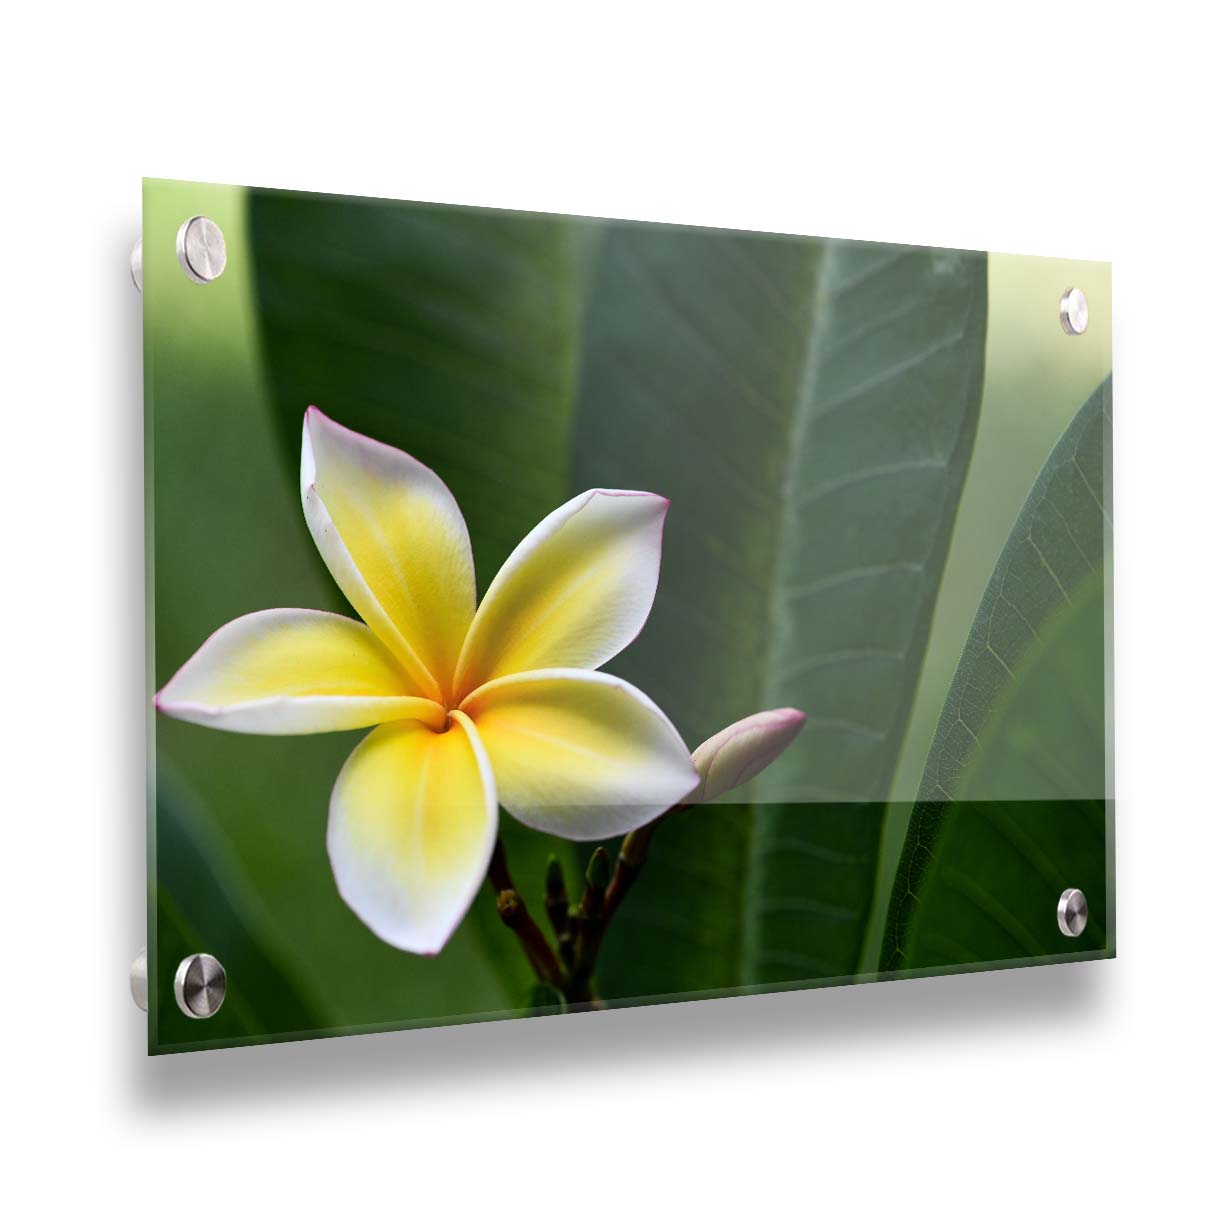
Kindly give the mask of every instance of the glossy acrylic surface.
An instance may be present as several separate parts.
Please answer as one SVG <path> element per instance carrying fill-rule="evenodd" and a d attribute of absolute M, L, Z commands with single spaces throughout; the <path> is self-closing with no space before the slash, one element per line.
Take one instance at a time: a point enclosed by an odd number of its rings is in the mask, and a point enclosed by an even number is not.
<path fill-rule="evenodd" d="M 537 522 L 584 489 L 642 490 L 669 498 L 657 594 L 642 633 L 602 668 L 648 694 L 690 748 L 757 710 L 798 709 L 807 718 L 795 742 L 745 785 L 666 817 L 599 946 L 586 1006 L 713 996 L 1113 954 L 1110 371 L 1110 266 L 1103 264 L 147 181 L 143 228 L 151 697 L 220 625 L 264 608 L 306 608 L 355 615 L 311 540 L 300 501 L 303 416 L 307 406 L 429 465 L 452 493 L 470 533 L 478 595 Z M 364 730 L 285 736 L 235 734 L 150 712 L 150 1051 L 157 1052 L 515 1016 L 568 1005 L 538 987 L 528 958 L 484 886 L 437 956 L 419 956 L 382 941 L 341 897 L 327 852 L 328 796 Z M 502 812 L 499 830 L 516 889 L 543 928 L 546 862 L 556 855 L 575 903 L 595 845 L 537 832 Z M 204 950 L 226 966 L 227 1002 L 211 1020 L 188 1020 L 174 1005 L 173 971 L 184 955 Z M 226 235 L 227 270 L 211 285 L 189 282 L 175 259 L 175 232 L 193 215 L 208 215 Z M 1090 923 L 1076 940 L 1059 932 L 1055 908 L 1065 887 L 1085 891 Z M 1058 300 L 1070 285 L 1086 293 L 1091 319 L 1083 336 L 1062 331 Z"/>

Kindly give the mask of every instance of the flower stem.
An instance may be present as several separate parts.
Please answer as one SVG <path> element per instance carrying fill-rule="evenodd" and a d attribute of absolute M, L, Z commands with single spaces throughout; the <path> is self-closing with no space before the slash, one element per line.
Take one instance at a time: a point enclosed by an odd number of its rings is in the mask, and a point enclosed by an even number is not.
<path fill-rule="evenodd" d="M 506 889 L 497 893 L 497 907 L 499 915 L 507 927 L 516 935 L 533 970 L 540 980 L 560 988 L 563 983 L 563 977 L 555 955 L 539 927 L 531 917 L 519 894 L 514 889 Z"/>
<path fill-rule="evenodd" d="M 615 913 L 640 872 L 646 858 L 655 827 L 661 818 L 630 833 L 624 838 L 613 874 L 605 896 L 604 909 L 604 922 L 608 922 Z"/>
<path fill-rule="evenodd" d="M 570 975 L 570 989 L 572 995 L 584 1001 L 590 999 L 590 982 L 604 929 L 604 916 L 606 893 L 611 873 L 607 853 L 601 845 L 594 853 L 586 871 L 586 885 L 573 922 L 576 937 L 573 966 Z"/>
<path fill-rule="evenodd" d="M 568 1003 L 585 1009 L 604 1005 L 591 986 L 598 954 L 609 923 L 644 867 L 655 830 L 669 816 L 690 806 L 680 804 L 624 837 L 614 869 L 610 869 L 607 853 L 602 847 L 597 848 L 587 869 L 585 887 L 578 905 L 570 907 L 559 862 L 550 859 L 546 876 L 545 907 L 559 947 L 555 952 L 514 886 L 501 839 L 497 840 L 488 870 L 488 879 L 496 896 L 498 912 L 506 926 L 516 935 L 537 979 L 559 989 Z"/>
<path fill-rule="evenodd" d="M 544 935 L 530 914 L 511 878 L 502 841 L 497 840 L 488 870 L 488 878 L 496 897 L 498 913 L 503 922 L 516 936 L 533 971 L 539 980 L 564 989 L 565 976 L 555 954 Z"/>
<path fill-rule="evenodd" d="M 686 810 L 690 805 L 680 803 L 649 823 L 629 833 L 623 840 L 615 868 L 605 896 L 603 912 L 603 923 L 606 927 L 644 866 L 654 833 L 663 821 L 675 813 Z"/>
<path fill-rule="evenodd" d="M 556 937 L 557 948 L 562 965 L 568 971 L 573 968 L 574 948 L 574 934 L 570 911 L 570 904 L 561 863 L 553 854 L 548 861 L 546 875 L 545 905 L 548 918 Z"/>
<path fill-rule="evenodd" d="M 503 842 L 499 837 L 495 843 L 487 873 L 489 881 L 495 893 L 515 889 L 509 870 Z"/>

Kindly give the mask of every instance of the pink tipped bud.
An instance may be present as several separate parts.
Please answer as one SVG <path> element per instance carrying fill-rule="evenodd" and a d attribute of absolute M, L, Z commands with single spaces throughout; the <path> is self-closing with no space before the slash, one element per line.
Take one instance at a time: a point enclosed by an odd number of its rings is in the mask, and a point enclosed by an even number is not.
<path fill-rule="evenodd" d="M 790 707 L 756 713 L 732 724 L 701 744 L 692 754 L 701 781 L 685 802 L 691 804 L 710 802 L 754 777 L 766 768 L 795 740 L 807 717 L 802 711 Z"/>

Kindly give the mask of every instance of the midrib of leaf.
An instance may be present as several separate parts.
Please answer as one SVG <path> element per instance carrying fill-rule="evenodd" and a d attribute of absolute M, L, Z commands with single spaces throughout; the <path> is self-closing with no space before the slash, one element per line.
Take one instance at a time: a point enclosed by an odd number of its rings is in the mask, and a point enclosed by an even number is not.
<path fill-rule="evenodd" d="M 799 486 L 813 426 L 828 411 L 843 411 L 880 382 L 896 378 L 898 371 L 919 366 L 935 352 L 964 342 L 973 316 L 970 305 L 959 328 L 933 341 L 931 345 L 827 398 L 821 396 L 821 375 L 827 358 L 837 349 L 838 300 L 904 257 L 904 250 L 892 251 L 871 268 L 838 286 L 837 275 L 841 259 L 865 249 L 828 243 L 820 245 L 814 263 L 808 311 L 811 320 L 791 404 L 784 471 L 779 484 L 766 668 L 761 678 L 761 709 L 786 704 L 783 681 L 789 666 L 784 657 L 787 611 L 797 589 L 786 581 L 786 560 L 795 544 L 802 544 L 809 534 L 797 519 L 797 508 L 815 499 Z M 897 766 L 901 739 L 909 719 L 912 688 L 927 643 L 925 633 L 946 558 L 932 551 L 944 543 L 961 493 L 959 480 L 945 502 L 941 525 L 932 533 L 933 547 L 918 561 L 905 563 L 926 577 L 926 591 L 913 619 L 915 631 L 900 651 L 899 661 L 906 670 L 906 700 L 899 702 L 881 733 L 881 757 L 888 776 L 859 779 L 859 795 L 832 794 L 818 781 L 803 798 L 857 801 L 865 804 L 873 797 L 887 793 Z M 779 809 L 757 804 L 747 829 L 740 973 L 742 982 L 760 979 L 766 965 L 785 960 L 776 949 L 762 959 L 762 906 L 767 897 L 761 863 L 779 837 Z M 975 438 L 978 415 L 976 402 L 963 414 L 955 445 L 941 460 L 890 462 L 852 475 L 877 478 L 923 467 L 951 471 L 961 466 Z M 961 367 L 965 381 L 977 376 L 978 388 L 963 384 L 959 398 L 981 394 L 981 361 L 966 360 Z M 901 567 L 901 563 L 864 567 L 860 577 L 869 578 Z M 909 302 L 900 310 L 872 322 L 888 326 L 915 309 Z M 860 329 L 840 338 L 841 347 L 861 338 L 873 328 Z M 853 482 L 843 475 L 837 488 Z"/>
<path fill-rule="evenodd" d="M 793 502 L 802 443 L 810 423 L 809 414 L 814 404 L 817 378 L 817 355 L 822 351 L 826 326 L 820 309 L 830 247 L 823 245 L 816 249 L 809 310 L 814 323 L 809 330 L 792 402 L 794 406 L 788 426 L 786 456 L 776 502 L 776 522 L 773 579 L 769 605 L 767 668 L 761 680 L 760 709 L 770 708 L 776 701 L 777 677 L 781 668 L 778 654 L 782 604 L 784 600 L 784 558 L 793 526 L 788 511 Z M 743 890 L 739 981 L 750 982 L 761 955 L 757 900 L 763 894 L 761 864 L 764 845 L 775 832 L 765 811 L 756 809 L 748 825 Z"/>
<path fill-rule="evenodd" d="M 726 723 L 767 705 L 795 705 L 809 713 L 804 738 L 761 779 L 751 801 L 701 808 L 670 820 L 655 843 L 656 870 L 648 872 L 605 949 L 606 987 L 624 996 L 854 972 L 875 882 L 880 817 L 909 703 L 978 412 L 985 310 L 983 256 L 742 235 L 628 229 L 611 231 L 592 302 L 575 448 L 577 488 L 596 483 L 659 489 L 675 499 L 658 599 L 648 629 L 612 668 L 652 694 L 693 745 Z M 673 865 L 709 868 L 702 885 Z"/>

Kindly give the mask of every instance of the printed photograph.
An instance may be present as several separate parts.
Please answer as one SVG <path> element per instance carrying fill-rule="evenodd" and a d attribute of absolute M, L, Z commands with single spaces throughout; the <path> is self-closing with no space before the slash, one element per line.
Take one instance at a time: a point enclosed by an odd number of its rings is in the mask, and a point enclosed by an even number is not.
<path fill-rule="evenodd" d="M 157 1053 L 698 999 L 1113 956 L 1111 289 L 1108 263 L 145 180 L 143 246 L 149 674 L 149 1050 Z M 186 1015 L 174 999 L 173 966 L 203 951 L 225 966 L 225 1004 L 206 1020 Z M 174 237 L 190 217 L 207 217 L 224 237 L 224 271 L 210 279 L 184 276 Z"/>

